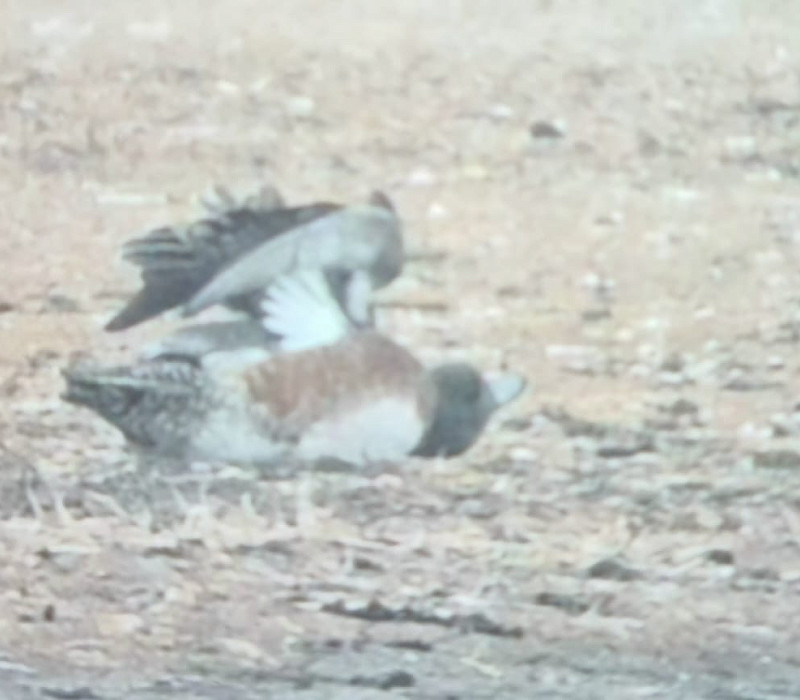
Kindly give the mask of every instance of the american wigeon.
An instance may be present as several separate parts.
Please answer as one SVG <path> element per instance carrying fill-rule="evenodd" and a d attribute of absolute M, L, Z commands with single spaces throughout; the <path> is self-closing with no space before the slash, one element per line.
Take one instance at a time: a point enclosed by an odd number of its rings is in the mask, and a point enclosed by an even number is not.
<path fill-rule="evenodd" d="M 368 284 L 373 290 L 385 286 L 400 273 L 403 263 L 403 243 L 400 221 L 391 202 L 383 193 L 375 192 L 366 205 L 346 206 L 324 202 L 296 207 L 283 207 L 278 192 L 271 191 L 252 201 L 237 202 L 226 193 L 218 193 L 218 203 L 207 204 L 211 216 L 182 227 L 164 227 L 127 242 L 123 247 L 122 259 L 140 268 L 143 286 L 105 326 L 110 331 L 122 330 L 181 306 L 185 315 L 192 315 L 220 302 L 234 309 L 254 312 L 271 281 L 296 269 L 338 269 L 352 274 L 353 283 Z"/>
<path fill-rule="evenodd" d="M 373 329 L 357 327 L 331 294 L 324 276 L 319 271 L 309 270 L 277 279 L 264 302 L 264 327 L 278 340 L 272 345 L 252 345 L 233 362 L 213 360 L 214 355 L 168 354 L 130 366 L 106 368 L 75 368 L 65 371 L 67 385 L 64 400 L 90 408 L 117 427 L 132 444 L 157 455 L 185 460 L 272 463 L 291 457 L 303 461 L 330 459 L 357 465 L 400 461 L 407 456 L 448 457 L 463 453 L 476 441 L 494 411 L 518 396 L 526 385 L 523 378 L 512 373 L 485 376 L 469 365 L 458 363 L 426 369 L 410 352 Z M 367 288 L 356 300 L 361 307 L 369 303 Z"/>

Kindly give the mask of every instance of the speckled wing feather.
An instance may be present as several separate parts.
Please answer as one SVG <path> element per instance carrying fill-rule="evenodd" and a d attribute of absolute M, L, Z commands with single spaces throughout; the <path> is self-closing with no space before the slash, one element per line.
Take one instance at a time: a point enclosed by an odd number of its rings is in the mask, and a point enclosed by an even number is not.
<path fill-rule="evenodd" d="M 190 363 L 179 361 L 161 361 L 129 366 L 98 367 L 92 366 L 73 367 L 62 372 L 68 386 L 62 397 L 65 401 L 89 408 L 119 429 L 133 445 L 154 449 L 165 456 L 182 456 L 205 410 L 204 388 L 205 379 L 200 369 Z"/>

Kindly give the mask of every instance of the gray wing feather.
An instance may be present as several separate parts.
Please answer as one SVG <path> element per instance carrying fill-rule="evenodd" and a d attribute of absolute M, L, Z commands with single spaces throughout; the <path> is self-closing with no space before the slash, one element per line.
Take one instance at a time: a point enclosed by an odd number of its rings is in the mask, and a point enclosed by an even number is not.
<path fill-rule="evenodd" d="M 123 330 L 184 304 L 229 265 L 267 241 L 280 238 L 286 232 L 339 209 L 337 205 L 322 203 L 300 207 L 270 210 L 255 208 L 245 208 L 227 211 L 218 216 L 195 222 L 185 227 L 166 227 L 154 230 L 142 237 L 130 240 L 123 247 L 123 259 L 141 269 L 143 287 L 105 327 L 110 331 Z M 222 301 L 240 308 L 250 308 L 245 298 L 232 295 Z"/>
<path fill-rule="evenodd" d="M 211 322 L 183 327 L 159 341 L 147 347 L 141 357 L 146 360 L 168 357 L 180 357 L 197 361 L 212 353 L 227 352 L 235 352 L 253 347 L 261 347 L 268 351 L 277 349 L 280 337 L 269 333 L 259 321 L 251 319 Z"/>
<path fill-rule="evenodd" d="M 375 286 L 381 286 L 398 275 L 402 262 L 402 244 L 399 222 L 393 211 L 377 206 L 361 206 L 343 209 L 291 230 L 260 245 L 227 267 L 194 295 L 185 307 L 184 315 L 193 315 L 208 307 L 234 297 L 268 287 L 278 276 L 300 269 L 341 268 L 348 270 L 368 270 Z"/>

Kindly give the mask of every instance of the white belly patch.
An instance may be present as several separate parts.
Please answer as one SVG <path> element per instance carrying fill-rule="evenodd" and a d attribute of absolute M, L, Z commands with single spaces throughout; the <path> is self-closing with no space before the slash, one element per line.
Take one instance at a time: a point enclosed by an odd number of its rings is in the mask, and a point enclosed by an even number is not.
<path fill-rule="evenodd" d="M 398 462 L 403 460 L 421 440 L 425 427 L 416 409 L 416 402 L 408 399 L 384 398 L 356 410 L 348 410 L 339 415 L 316 423 L 301 437 L 296 454 L 302 460 L 314 460 L 324 458 L 336 459 L 356 465 L 364 465 L 377 462 Z"/>

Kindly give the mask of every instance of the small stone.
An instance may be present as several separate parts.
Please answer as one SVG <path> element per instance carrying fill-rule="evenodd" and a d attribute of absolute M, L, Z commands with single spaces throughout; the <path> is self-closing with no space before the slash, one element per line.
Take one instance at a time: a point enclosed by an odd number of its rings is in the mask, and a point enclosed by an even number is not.
<path fill-rule="evenodd" d="M 495 517 L 498 513 L 498 509 L 497 504 L 492 504 L 483 499 L 477 498 L 471 498 L 463 501 L 457 506 L 457 512 L 461 515 L 475 519 L 489 519 Z"/>
<path fill-rule="evenodd" d="M 70 573 L 85 565 L 88 558 L 93 552 L 91 549 L 78 546 L 64 546 L 57 548 L 45 548 L 37 552 L 41 560 L 51 565 L 61 573 Z"/>
<path fill-rule="evenodd" d="M 701 320 L 714 317 L 716 314 L 716 310 L 712 307 L 708 306 L 704 306 L 699 308 L 695 310 L 693 314 L 695 319 Z"/>
<path fill-rule="evenodd" d="M 233 82 L 225 80 L 219 80 L 216 85 L 217 90 L 221 93 L 227 95 L 235 95 L 241 92 L 241 87 L 237 84 Z"/>
<path fill-rule="evenodd" d="M 776 370 L 783 369 L 786 363 L 783 357 L 774 355 L 767 358 L 767 367 L 771 370 Z"/>
<path fill-rule="evenodd" d="M 655 136 L 648 132 L 644 131 L 640 131 L 638 137 L 638 144 L 640 153 L 644 156 L 647 157 L 655 156 L 662 151 L 662 144 Z"/>
<path fill-rule="evenodd" d="M 260 648 L 247 640 L 234 638 L 220 638 L 214 641 L 213 647 L 238 659 L 246 659 L 254 661 L 260 660 L 264 655 Z"/>
<path fill-rule="evenodd" d="M 609 360 L 606 354 L 597 346 L 587 345 L 550 345 L 545 348 L 546 356 L 550 359 L 558 362 L 561 369 L 580 374 L 600 374 L 606 371 L 609 365 Z"/>
<path fill-rule="evenodd" d="M 407 181 L 410 186 L 419 187 L 425 187 L 430 186 L 436 183 L 437 179 L 436 175 L 429 169 L 425 168 L 417 168 L 409 174 Z"/>
<path fill-rule="evenodd" d="M 796 430 L 796 424 L 788 414 L 784 413 L 776 413 L 771 416 L 769 422 L 773 437 L 781 438 L 791 436 Z"/>
<path fill-rule="evenodd" d="M 680 187 L 666 187 L 663 191 L 665 199 L 680 203 L 688 203 L 696 201 L 700 198 L 701 194 L 698 190 Z"/>
<path fill-rule="evenodd" d="M 741 135 L 737 136 L 729 137 L 725 140 L 724 147 L 725 154 L 730 158 L 739 159 L 745 158 L 754 154 L 757 150 L 757 142 L 751 135 Z"/>
<path fill-rule="evenodd" d="M 86 561 L 87 557 L 85 553 L 79 552 L 64 552 L 53 554 L 51 561 L 56 569 L 63 573 L 68 573 L 78 570 Z"/>
<path fill-rule="evenodd" d="M 605 226 L 616 226 L 622 223 L 624 219 L 623 214 L 619 211 L 615 211 L 605 214 L 599 215 L 594 221 L 595 224 Z"/>
<path fill-rule="evenodd" d="M 751 570 L 746 574 L 749 574 L 750 578 L 757 580 L 774 581 L 780 581 L 780 574 L 776 569 L 769 567 L 760 567 Z"/>
<path fill-rule="evenodd" d="M 47 312 L 68 313 L 77 313 L 81 311 L 80 305 L 73 299 L 65 295 L 57 293 L 51 293 L 46 297 L 44 310 Z"/>
<path fill-rule="evenodd" d="M 789 583 L 795 583 L 800 581 L 800 570 L 796 569 L 792 570 L 781 571 L 781 581 Z"/>
<path fill-rule="evenodd" d="M 499 121 L 509 119 L 514 116 L 514 110 L 506 104 L 499 103 L 491 106 L 487 111 L 488 116 Z"/>
<path fill-rule="evenodd" d="M 549 139 L 553 140 L 563 138 L 566 134 L 566 129 L 564 124 L 560 121 L 537 120 L 532 123 L 530 127 L 530 132 L 532 137 L 538 139 Z"/>
<path fill-rule="evenodd" d="M 580 596 L 563 594 L 550 592 L 541 592 L 535 596 L 534 600 L 535 604 L 559 608 L 572 615 L 581 615 L 591 608 L 589 602 Z"/>
<path fill-rule="evenodd" d="M 664 404 L 658 407 L 659 411 L 676 418 L 687 417 L 696 417 L 699 412 L 699 406 L 691 400 L 680 398 L 669 404 Z"/>
<path fill-rule="evenodd" d="M 503 298 L 521 298 L 524 294 L 523 290 L 517 285 L 509 284 L 511 285 L 504 285 L 500 287 L 496 290 L 496 296 Z"/>
<path fill-rule="evenodd" d="M 581 318 L 584 322 L 591 323 L 609 319 L 612 315 L 611 310 L 607 307 L 597 307 L 599 308 L 587 309 L 581 313 Z"/>
<path fill-rule="evenodd" d="M 792 450 L 785 449 L 781 450 L 771 450 L 756 452 L 753 456 L 754 466 L 762 468 L 777 469 L 800 469 L 800 454 Z"/>
<path fill-rule="evenodd" d="M 291 116 L 302 119 L 311 117 L 315 111 L 316 105 L 313 99 L 305 96 L 296 96 L 287 100 L 286 107 L 288 112 Z"/>
<path fill-rule="evenodd" d="M 513 418 L 509 418 L 501 423 L 501 429 L 514 432 L 523 432 L 529 430 L 533 427 L 533 420 L 529 417 L 515 417 Z"/>
<path fill-rule="evenodd" d="M 643 577 L 641 572 L 628 565 L 618 558 L 612 557 L 599 560 L 586 571 L 589 577 L 609 580 L 624 581 L 631 581 L 639 579 Z"/>
<path fill-rule="evenodd" d="M 449 215 L 449 211 L 442 205 L 434 201 L 429 207 L 427 213 L 428 218 L 432 220 L 438 220 L 445 219 Z"/>
<path fill-rule="evenodd" d="M 82 647 L 71 648 L 68 646 L 64 653 L 67 662 L 72 666 L 89 668 L 90 667 L 101 668 L 106 666 L 109 662 L 109 655 L 106 650 L 95 647 L 84 648 Z"/>
<path fill-rule="evenodd" d="M 42 695 L 50 698 L 54 698 L 58 700 L 100 700 L 101 696 L 96 693 L 88 686 L 56 685 L 48 685 L 41 688 Z"/>
<path fill-rule="evenodd" d="M 706 552 L 705 556 L 708 561 L 715 564 L 724 565 L 733 565 L 735 561 L 734 555 L 730 550 L 718 549 L 713 549 Z"/>
<path fill-rule="evenodd" d="M 462 174 L 465 179 L 472 180 L 486 180 L 489 174 L 486 168 L 479 164 L 471 164 L 466 166 L 462 170 Z"/>
<path fill-rule="evenodd" d="M 413 687 L 416 681 L 413 675 L 407 671 L 401 670 L 398 670 L 387 673 L 381 677 L 376 685 L 381 690 L 390 690 L 396 688 L 404 688 Z"/>
<path fill-rule="evenodd" d="M 108 613 L 97 616 L 96 621 L 97 628 L 102 636 L 109 637 L 118 637 L 127 636 L 138 631 L 144 627 L 144 621 L 140 616 L 129 613 Z"/>
<path fill-rule="evenodd" d="M 619 430 L 607 430 L 596 448 L 597 456 L 606 459 L 613 459 L 628 458 L 646 452 L 654 452 L 656 448 L 654 437 L 649 431 L 617 429 Z"/>
<path fill-rule="evenodd" d="M 527 447 L 517 447 L 510 450 L 509 455 L 510 459 L 516 462 L 534 462 L 538 459 L 539 453 L 532 449 Z"/>
<path fill-rule="evenodd" d="M 717 531 L 721 530 L 725 523 L 724 517 L 714 510 L 707 508 L 700 508 L 695 514 L 695 524 L 701 529 L 712 531 Z"/>
<path fill-rule="evenodd" d="M 188 586 L 171 586 L 164 592 L 164 600 L 169 603 L 182 605 L 187 607 L 195 605 L 197 601 L 197 596 L 195 591 Z"/>
<path fill-rule="evenodd" d="M 660 369 L 665 372 L 673 372 L 675 373 L 683 371 L 685 364 L 683 357 L 678 353 L 672 353 L 665 358 L 661 364 Z"/>

